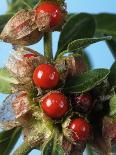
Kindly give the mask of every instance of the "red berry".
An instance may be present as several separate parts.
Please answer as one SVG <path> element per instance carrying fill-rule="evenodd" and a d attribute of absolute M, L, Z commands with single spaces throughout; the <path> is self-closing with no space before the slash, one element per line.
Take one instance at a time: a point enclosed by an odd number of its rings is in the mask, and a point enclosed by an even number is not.
<path fill-rule="evenodd" d="M 69 105 L 68 100 L 64 95 L 59 92 L 53 92 L 49 93 L 44 97 L 43 98 L 41 101 L 41 105 L 44 112 L 50 117 L 54 119 L 57 119 L 63 117 L 68 110 Z"/>
<path fill-rule="evenodd" d="M 53 65 L 47 64 L 42 64 L 38 66 L 35 70 L 33 76 L 33 80 L 36 86 L 44 89 L 48 89 L 53 88 L 58 84 L 59 80 L 59 74 L 55 67 L 51 66 Z"/>
<path fill-rule="evenodd" d="M 76 105 L 76 110 L 78 110 L 83 112 L 87 112 L 91 109 L 93 105 L 93 101 L 92 96 L 88 93 L 84 94 L 79 95 L 81 96 L 75 96 L 75 100 L 76 104 L 75 107 Z"/>
<path fill-rule="evenodd" d="M 113 142 L 116 142 L 116 134 L 112 139 Z"/>
<path fill-rule="evenodd" d="M 36 7 L 36 9 L 35 10 L 37 14 L 40 13 L 48 13 L 49 14 L 51 18 L 50 22 L 50 26 L 51 28 L 58 27 L 63 22 L 64 18 L 63 16 L 61 7 L 56 3 L 52 2 L 44 2 L 40 4 Z"/>
<path fill-rule="evenodd" d="M 84 141 L 88 139 L 90 132 L 90 126 L 88 122 L 81 118 L 76 118 L 78 119 L 73 119 L 70 123 L 68 127 L 70 130 L 71 128 L 72 136 L 73 140 L 76 141 Z"/>
<path fill-rule="evenodd" d="M 37 55 L 33 53 L 29 53 L 22 56 L 25 58 L 29 58 L 28 59 L 33 57 L 37 57 Z"/>

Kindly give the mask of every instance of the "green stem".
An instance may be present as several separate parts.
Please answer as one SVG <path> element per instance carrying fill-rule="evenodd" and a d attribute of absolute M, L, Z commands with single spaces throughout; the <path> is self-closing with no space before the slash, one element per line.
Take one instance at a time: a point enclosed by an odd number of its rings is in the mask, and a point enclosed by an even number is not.
<path fill-rule="evenodd" d="M 48 32 L 44 34 L 44 54 L 48 59 L 49 60 L 53 59 L 52 46 L 52 33 L 50 32 Z"/>
<path fill-rule="evenodd" d="M 87 154 L 90 155 L 94 155 L 94 153 L 89 145 L 87 145 L 86 150 L 87 150 Z"/>
<path fill-rule="evenodd" d="M 12 154 L 15 155 L 27 155 L 33 148 L 29 143 L 25 142 Z"/>

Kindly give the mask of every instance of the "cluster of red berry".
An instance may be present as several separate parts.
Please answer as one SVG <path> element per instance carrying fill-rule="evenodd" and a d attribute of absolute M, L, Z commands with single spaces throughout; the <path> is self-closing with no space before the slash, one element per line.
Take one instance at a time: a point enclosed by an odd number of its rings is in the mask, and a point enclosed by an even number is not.
<path fill-rule="evenodd" d="M 42 97 L 41 102 L 41 106 L 43 110 L 50 118 L 55 119 L 59 119 L 63 117 L 68 111 L 70 106 L 68 99 L 65 95 L 58 91 L 53 91 L 49 93 Z M 50 89 L 55 87 L 58 85 L 60 78 L 60 76 L 56 68 L 49 64 L 40 64 L 35 70 L 33 76 L 33 80 L 36 86 L 42 88 L 46 89 Z M 68 127 L 70 130 L 71 128 L 72 136 L 74 141 L 87 140 L 88 137 L 90 133 L 90 126 L 88 122 L 82 118 L 75 118 L 77 119 L 72 119 Z M 88 95 L 81 95 L 81 96 L 78 100 L 81 104 L 85 104 L 89 102 L 91 102 L 91 100 Z M 77 98 L 75 99 L 77 100 Z"/>
<path fill-rule="evenodd" d="M 65 95 L 58 91 L 53 91 L 42 97 L 41 101 L 41 107 L 46 114 L 48 116 L 53 119 L 60 119 L 66 115 L 66 113 L 68 113 L 70 106 L 70 104 L 67 97 Z M 33 74 L 33 79 L 35 86 L 44 89 L 51 89 L 55 88 L 58 84 L 60 80 L 60 75 L 56 68 L 53 66 L 49 64 L 40 64 L 35 70 Z M 56 27 L 61 24 L 63 20 L 62 11 L 59 5 L 56 4 L 52 2 L 44 2 L 36 7 L 35 10 L 37 14 L 40 13 L 49 13 L 51 16 L 50 27 L 54 29 Z M 76 119 L 72 119 L 68 127 L 70 130 L 71 128 L 72 137 L 74 141 L 86 141 L 88 138 L 90 134 L 90 125 L 85 119 L 81 118 L 74 118 Z M 88 94 L 84 94 L 80 96 L 77 96 L 75 99 L 76 104 L 81 104 L 80 108 L 81 107 L 83 106 L 90 107 L 92 103 L 92 101 L 91 96 Z M 27 54 L 23 56 L 27 58 L 35 57 L 36 55 L 31 54 Z"/>
<path fill-rule="evenodd" d="M 0 113 L 4 127 L 6 110 L 12 110 L 13 120 L 7 122 L 8 130 L 18 126 L 23 127 L 25 142 L 28 142 L 29 148 L 36 148 L 36 146 L 48 151 L 49 147 L 53 143 L 53 154 L 55 155 L 58 148 L 60 146 L 58 153 L 62 150 L 68 155 L 74 154 L 79 152 L 82 154 L 87 143 L 94 147 L 103 152 L 101 147 L 101 143 L 96 141 L 102 140 L 110 145 L 110 141 L 116 141 L 116 127 L 113 119 L 109 117 L 105 118 L 107 113 L 104 103 L 110 99 L 104 99 L 106 95 L 110 96 L 107 91 L 102 91 L 102 81 L 103 83 L 103 89 L 105 90 L 104 84 L 107 83 L 106 77 L 108 79 L 109 70 L 104 69 L 98 70 L 100 69 L 88 71 L 85 59 L 81 54 L 80 49 L 87 46 L 92 43 L 103 40 L 105 38 L 91 38 L 77 39 L 75 33 L 73 38 L 72 36 L 74 31 L 71 32 L 68 38 L 64 35 L 69 40 L 61 39 L 61 42 L 64 40 L 63 44 L 63 48 L 60 48 L 58 43 L 58 50 L 54 60 L 52 56 L 51 43 L 51 32 L 54 31 L 61 30 L 65 21 L 67 13 L 65 8 L 65 4 L 63 0 L 41 0 L 33 10 L 22 10 L 17 12 L 8 22 L 0 35 L 0 39 L 13 45 L 14 49 L 9 58 L 6 64 L 5 73 L 8 71 L 8 79 L 13 78 L 7 82 L 12 82 L 14 78 L 15 82 L 9 84 L 9 92 L 11 93 L 5 101 Z M 24 46 L 36 43 L 44 36 L 45 55 L 44 56 L 37 52 Z M 66 27 L 72 29 L 71 26 L 73 20 L 77 21 L 76 26 L 79 18 L 75 18 L 77 15 L 66 23 L 61 34 L 61 38 L 62 38 L 62 34 L 67 33 Z M 65 48 L 65 40 L 66 40 L 66 44 L 67 48 Z M 9 125 L 11 121 L 13 125 Z M 23 148 L 23 149 L 28 151 L 28 149 Z M 105 151 L 109 153 L 109 150 Z M 56 143 L 58 143 L 57 148 Z M 54 149 L 54 144 L 56 148 Z"/>

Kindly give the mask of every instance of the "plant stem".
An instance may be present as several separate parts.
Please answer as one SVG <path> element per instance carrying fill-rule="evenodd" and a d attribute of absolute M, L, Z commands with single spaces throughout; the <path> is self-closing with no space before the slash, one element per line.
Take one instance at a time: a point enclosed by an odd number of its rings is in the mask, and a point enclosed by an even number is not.
<path fill-rule="evenodd" d="M 27 155 L 33 148 L 29 143 L 25 142 L 12 154 L 15 155 Z"/>
<path fill-rule="evenodd" d="M 50 32 L 48 32 L 44 34 L 44 54 L 48 59 L 49 60 L 53 59 L 52 46 L 52 33 Z"/>
<path fill-rule="evenodd" d="M 94 153 L 89 145 L 87 145 L 86 150 L 87 150 L 87 154 L 90 155 L 94 155 Z"/>

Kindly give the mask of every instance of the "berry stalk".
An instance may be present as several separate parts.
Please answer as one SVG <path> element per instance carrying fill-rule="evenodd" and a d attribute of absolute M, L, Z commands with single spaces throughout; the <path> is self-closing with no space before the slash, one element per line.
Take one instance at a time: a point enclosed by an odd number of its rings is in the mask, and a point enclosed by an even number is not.
<path fill-rule="evenodd" d="M 52 33 L 50 32 L 48 32 L 44 34 L 44 57 L 45 55 L 48 59 L 49 60 L 53 59 L 52 45 Z"/>
<path fill-rule="evenodd" d="M 87 145 L 86 150 L 87 150 L 87 154 L 90 155 L 94 155 L 94 153 L 92 149 L 89 145 Z"/>

